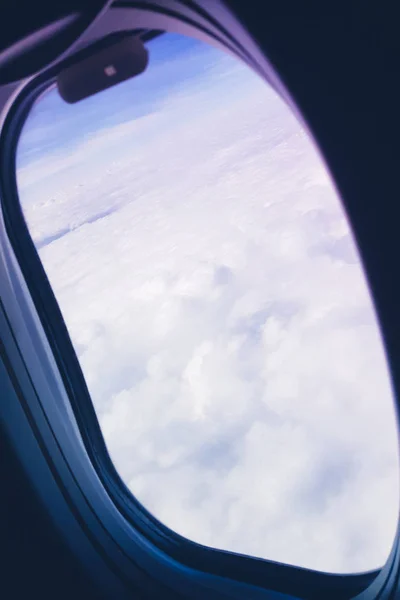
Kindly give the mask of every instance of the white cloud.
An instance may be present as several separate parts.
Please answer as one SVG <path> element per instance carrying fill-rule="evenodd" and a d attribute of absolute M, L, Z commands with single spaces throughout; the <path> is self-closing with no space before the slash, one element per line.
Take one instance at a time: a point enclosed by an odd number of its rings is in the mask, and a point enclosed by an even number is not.
<path fill-rule="evenodd" d="M 105 149 L 106 132 L 92 139 L 90 155 L 86 141 L 73 156 L 55 160 L 52 170 L 64 169 L 68 183 L 61 189 L 57 177 L 30 192 L 28 178 L 20 192 L 27 219 L 75 344 L 112 458 L 134 494 L 165 524 L 200 543 L 317 569 L 346 572 L 375 568 L 384 563 L 393 540 L 398 510 L 398 473 L 397 442 L 389 381 L 372 308 L 351 235 L 333 187 L 310 141 L 280 100 L 251 75 L 230 63 L 224 79 L 216 67 L 207 87 L 194 82 L 164 99 L 162 112 L 111 130 L 112 164 L 108 171 L 95 162 Z M 42 159 L 43 173 L 27 165 L 31 185 L 40 183 L 51 155 Z M 238 92 L 221 95 L 224 89 Z"/>

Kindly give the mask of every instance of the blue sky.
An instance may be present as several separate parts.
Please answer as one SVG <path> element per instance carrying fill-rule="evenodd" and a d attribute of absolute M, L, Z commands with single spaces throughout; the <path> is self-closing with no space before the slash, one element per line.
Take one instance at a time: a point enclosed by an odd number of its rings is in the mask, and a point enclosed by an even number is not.
<path fill-rule="evenodd" d="M 165 524 L 199 543 L 311 568 L 342 573 L 366 570 L 383 565 L 393 540 L 398 515 L 397 442 L 390 386 L 378 329 L 351 232 L 336 193 L 311 140 L 273 91 L 234 59 L 192 40 L 168 35 L 150 43 L 150 66 L 143 75 L 74 106 L 64 104 L 54 88 L 38 100 L 23 130 L 17 155 L 20 198 L 30 231 L 54 289 L 82 366 L 109 451 L 122 477 L 139 500 Z"/>

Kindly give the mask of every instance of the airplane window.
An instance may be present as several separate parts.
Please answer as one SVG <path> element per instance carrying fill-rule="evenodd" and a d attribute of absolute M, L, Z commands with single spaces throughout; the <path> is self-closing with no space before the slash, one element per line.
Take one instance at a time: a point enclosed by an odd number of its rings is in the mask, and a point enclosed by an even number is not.
<path fill-rule="evenodd" d="M 347 573 L 379 568 L 386 561 L 395 535 L 398 507 L 398 473 L 397 436 L 389 377 L 377 323 L 355 243 L 335 188 L 308 134 L 279 96 L 238 60 L 199 42 L 167 33 L 149 43 L 150 63 L 144 74 L 76 104 L 65 104 L 54 86 L 38 98 L 24 126 L 17 151 L 17 175 L 20 198 L 27 224 L 60 306 L 84 374 L 109 452 L 124 481 L 141 503 L 168 527 L 201 544 L 318 570 Z"/>

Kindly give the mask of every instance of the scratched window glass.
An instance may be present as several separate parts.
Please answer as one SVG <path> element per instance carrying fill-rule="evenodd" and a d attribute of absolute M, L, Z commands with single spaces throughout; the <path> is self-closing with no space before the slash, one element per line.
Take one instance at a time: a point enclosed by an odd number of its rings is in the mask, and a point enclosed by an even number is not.
<path fill-rule="evenodd" d="M 217 50 L 187 38 L 167 34 L 149 43 L 150 63 L 145 73 L 74 105 L 65 104 L 53 87 L 37 99 L 22 131 L 17 154 L 17 176 L 20 199 L 30 232 L 58 301 L 80 362 L 111 458 L 124 481 L 138 500 L 166 526 L 201 544 L 319 570 L 348 574 L 382 566 L 390 551 L 398 521 L 397 437 L 390 383 L 378 326 L 355 243 L 338 195 L 311 138 L 280 97 L 241 62 Z"/>

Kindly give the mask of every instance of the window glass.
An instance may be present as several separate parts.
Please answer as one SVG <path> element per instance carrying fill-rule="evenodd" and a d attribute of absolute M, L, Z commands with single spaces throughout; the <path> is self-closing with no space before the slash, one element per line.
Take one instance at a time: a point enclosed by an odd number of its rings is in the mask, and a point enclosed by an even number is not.
<path fill-rule="evenodd" d="M 319 570 L 348 573 L 381 567 L 389 553 L 397 524 L 398 496 L 397 435 L 389 379 L 376 319 L 352 235 L 337 193 L 309 136 L 284 103 L 263 81 L 237 60 L 197 41 L 167 34 L 149 43 L 150 65 L 144 74 L 75 105 L 64 104 L 54 87 L 37 99 L 23 129 L 17 152 L 17 175 L 20 198 L 27 224 L 57 298 L 82 367 L 110 454 L 128 488 L 160 521 L 181 534 L 202 544 Z"/>

